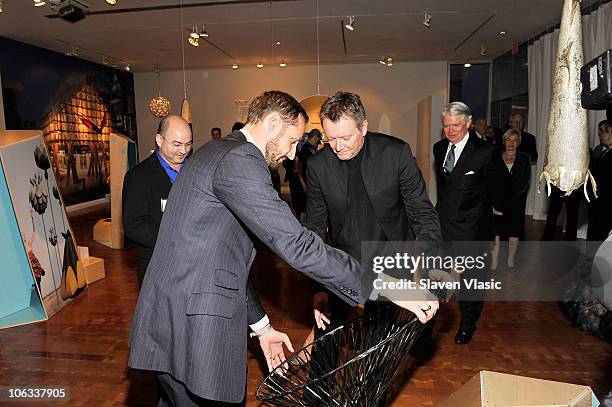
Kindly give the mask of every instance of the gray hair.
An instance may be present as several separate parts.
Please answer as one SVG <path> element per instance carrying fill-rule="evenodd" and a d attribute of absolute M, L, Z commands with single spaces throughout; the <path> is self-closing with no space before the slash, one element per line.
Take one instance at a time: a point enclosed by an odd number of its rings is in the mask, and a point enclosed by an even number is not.
<path fill-rule="evenodd" d="M 453 117 L 462 116 L 465 123 L 466 123 L 472 120 L 472 114 L 470 108 L 462 102 L 453 102 L 443 107 L 441 114 L 441 119 L 443 123 L 444 117 L 447 116 Z"/>
<path fill-rule="evenodd" d="M 516 135 L 518 140 L 517 148 L 521 143 L 521 132 L 520 132 L 517 130 L 513 129 L 509 129 L 503 134 L 502 138 L 502 142 L 505 144 L 508 138 L 509 138 L 513 135 Z"/>

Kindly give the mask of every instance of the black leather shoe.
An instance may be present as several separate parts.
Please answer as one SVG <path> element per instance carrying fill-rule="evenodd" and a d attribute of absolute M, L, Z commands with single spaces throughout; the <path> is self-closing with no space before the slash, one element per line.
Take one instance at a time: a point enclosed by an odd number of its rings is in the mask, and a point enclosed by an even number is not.
<path fill-rule="evenodd" d="M 457 344 L 463 345 L 464 344 L 468 344 L 471 340 L 475 330 L 459 329 L 453 341 Z"/>

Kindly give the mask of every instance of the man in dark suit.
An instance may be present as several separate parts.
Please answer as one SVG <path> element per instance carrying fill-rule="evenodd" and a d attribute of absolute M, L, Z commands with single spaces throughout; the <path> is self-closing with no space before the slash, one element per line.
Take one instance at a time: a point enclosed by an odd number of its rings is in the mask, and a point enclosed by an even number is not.
<path fill-rule="evenodd" d="M 519 146 L 518 151 L 528 154 L 530 157 L 531 165 L 535 165 L 537 163 L 538 155 L 537 149 L 536 140 L 535 136 L 529 133 L 524 130 L 524 119 L 523 114 L 518 112 L 512 114 L 509 119 L 509 127 L 521 132 L 521 142 Z"/>
<path fill-rule="evenodd" d="M 441 240 L 440 226 L 437 214 L 427 195 L 424 181 L 414 159 L 409 145 L 401 140 L 384 134 L 369 132 L 365 110 L 358 95 L 347 92 L 338 92 L 321 106 L 320 116 L 329 144 L 310 158 L 307 173 L 307 213 L 305 226 L 324 238 L 327 231 L 329 244 L 346 252 L 358 259 L 362 259 L 362 241 L 388 242 L 412 240 L 413 236 L 425 242 L 435 242 Z M 316 283 L 313 298 L 316 328 L 315 337 L 323 335 L 327 322 L 334 328 L 344 323 L 351 309 L 347 304 Z"/>
<path fill-rule="evenodd" d="M 499 196 L 504 180 L 500 160 L 495 156 L 496 147 L 472 135 L 468 131 L 472 119 L 470 109 L 462 102 L 453 102 L 445 107 L 442 112 L 442 119 L 445 138 L 434 145 L 433 150 L 435 161 L 438 200 L 436 206 L 439 216 L 443 239 L 447 242 L 473 241 L 482 243 L 469 245 L 474 252 L 481 255 L 489 251 L 489 243 L 494 237 L 493 212 L 503 213 L 495 209 L 503 200 Z M 483 307 L 480 295 L 472 293 L 461 293 L 463 298 L 473 301 L 460 301 L 461 323 L 455 338 L 456 344 L 465 344 L 470 342 Z M 485 276 L 475 275 L 472 277 L 481 279 Z"/>
<path fill-rule="evenodd" d="M 277 166 L 286 158 L 294 158 L 296 145 L 302 136 L 307 118 L 305 111 L 294 98 L 283 92 L 269 91 L 255 98 L 249 107 L 246 127 L 226 137 L 209 142 L 191 157 L 170 193 L 155 250 L 138 300 L 130 337 L 130 367 L 155 371 L 171 404 L 180 406 L 244 404 L 246 381 L 246 332 L 248 323 L 258 338 L 270 369 L 284 361 L 283 342 L 291 349 L 288 337 L 272 328 L 249 281 L 249 270 L 255 256 L 253 240 L 258 238 L 293 267 L 325 284 L 327 288 L 352 305 L 366 301 L 371 290 L 360 279 L 358 262 L 347 254 L 324 244 L 318 236 L 302 227 L 272 187 L 268 166 Z M 417 301 L 416 306 L 425 309 L 437 310 L 438 301 Z"/>
<path fill-rule="evenodd" d="M 127 172 L 124 178 L 122 197 L 124 234 L 127 238 L 138 245 L 139 252 L 138 271 L 139 286 L 141 286 L 155 246 L 165 204 L 172 186 L 180 170 L 192 148 L 192 134 L 188 123 L 179 116 L 169 116 L 161 120 L 155 138 L 158 149 L 145 160 Z"/>

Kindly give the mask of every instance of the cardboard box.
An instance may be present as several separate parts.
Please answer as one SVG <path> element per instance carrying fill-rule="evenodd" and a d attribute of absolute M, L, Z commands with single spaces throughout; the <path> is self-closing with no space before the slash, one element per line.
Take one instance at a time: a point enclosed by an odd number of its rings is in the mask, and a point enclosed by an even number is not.
<path fill-rule="evenodd" d="M 438 407 L 596 407 L 600 405 L 590 387 L 519 376 L 487 371 L 481 371 L 443 402 Z"/>
<path fill-rule="evenodd" d="M 102 258 L 92 257 L 88 257 L 81 260 L 83 264 L 87 282 L 89 285 L 105 277 L 104 261 Z"/>
<path fill-rule="evenodd" d="M 93 240 L 106 246 L 112 248 L 112 222 L 110 218 L 101 219 L 94 225 L 93 232 Z"/>

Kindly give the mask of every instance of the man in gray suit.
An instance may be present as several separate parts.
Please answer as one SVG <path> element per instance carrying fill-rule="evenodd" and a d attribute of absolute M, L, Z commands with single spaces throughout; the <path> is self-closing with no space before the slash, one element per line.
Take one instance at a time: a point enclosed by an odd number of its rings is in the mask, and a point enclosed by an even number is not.
<path fill-rule="evenodd" d="M 160 404 L 184 406 L 244 404 L 246 383 L 247 323 L 258 338 L 270 369 L 284 361 L 283 342 L 292 351 L 288 337 L 272 328 L 249 282 L 249 270 L 255 256 L 252 239 L 258 238 L 293 267 L 320 282 L 336 295 L 353 305 L 365 302 L 371 291 L 366 283 L 361 283 L 358 261 L 343 252 L 326 245 L 318 236 L 302 227 L 272 187 L 268 166 L 277 166 L 286 158 L 293 159 L 295 147 L 302 136 L 307 118 L 305 111 L 294 98 L 284 92 L 270 91 L 256 97 L 249 107 L 247 126 L 224 138 L 209 142 L 194 154 L 183 168 L 169 195 L 156 246 L 142 286 L 132 325 L 129 367 L 154 371 L 166 393 Z M 438 301 L 422 300 L 398 304 L 414 311 L 424 322 L 438 310 Z"/>

